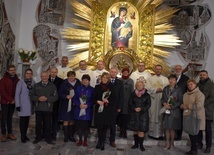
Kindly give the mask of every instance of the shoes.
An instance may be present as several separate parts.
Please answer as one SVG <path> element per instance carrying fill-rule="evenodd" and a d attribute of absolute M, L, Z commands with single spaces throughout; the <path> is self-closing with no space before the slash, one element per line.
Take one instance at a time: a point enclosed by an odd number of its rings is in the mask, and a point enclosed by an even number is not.
<path fill-rule="evenodd" d="M 115 142 L 110 142 L 110 146 L 115 148 L 116 146 Z"/>
<path fill-rule="evenodd" d="M 83 144 L 84 147 L 87 147 L 88 145 L 87 141 L 84 141 Z"/>
<path fill-rule="evenodd" d="M 4 142 L 6 142 L 7 138 L 6 135 L 2 135 L 1 137 L 1 141 Z"/>
<path fill-rule="evenodd" d="M 54 141 L 56 141 L 56 137 L 54 135 L 51 139 Z"/>
<path fill-rule="evenodd" d="M 37 139 L 33 141 L 33 144 L 36 144 L 41 141 Z"/>
<path fill-rule="evenodd" d="M 8 134 L 7 138 L 8 138 L 12 140 L 16 140 L 17 138 L 12 134 Z"/>
<path fill-rule="evenodd" d="M 206 147 L 205 151 L 203 152 L 206 153 L 210 153 L 211 151 L 211 147 Z"/>
<path fill-rule="evenodd" d="M 79 142 L 78 140 L 77 146 L 81 146 L 83 144 L 81 140 Z"/>
<path fill-rule="evenodd" d="M 127 133 L 128 132 L 124 131 L 123 136 L 123 138 L 127 138 Z"/>
<path fill-rule="evenodd" d="M 21 141 L 22 143 L 26 143 L 27 142 L 24 137 L 21 137 Z"/>
<path fill-rule="evenodd" d="M 170 147 L 169 142 L 166 142 L 166 144 L 164 148 L 164 150 L 166 150 L 170 149 Z"/>
<path fill-rule="evenodd" d="M 145 149 L 143 145 L 140 145 L 140 149 L 141 151 L 145 151 Z"/>
<path fill-rule="evenodd" d="M 104 142 L 101 142 L 100 146 L 100 150 L 104 150 L 105 149 L 104 146 Z"/>
<path fill-rule="evenodd" d="M 30 140 L 26 135 L 24 139 L 27 141 L 31 141 Z"/>
<path fill-rule="evenodd" d="M 47 144 L 51 145 L 55 145 L 55 143 L 54 143 L 50 140 L 46 141 L 47 143 Z"/>
<path fill-rule="evenodd" d="M 189 150 L 191 151 L 185 152 L 185 155 L 197 155 L 197 151 Z"/>
<path fill-rule="evenodd" d="M 101 142 L 99 140 L 96 146 L 96 149 L 100 149 L 101 145 Z"/>
<path fill-rule="evenodd" d="M 76 142 L 75 138 L 73 136 L 69 136 L 68 139 L 72 142 Z"/>
<path fill-rule="evenodd" d="M 203 145 L 199 145 L 198 144 L 197 149 L 202 149 L 203 147 Z"/>

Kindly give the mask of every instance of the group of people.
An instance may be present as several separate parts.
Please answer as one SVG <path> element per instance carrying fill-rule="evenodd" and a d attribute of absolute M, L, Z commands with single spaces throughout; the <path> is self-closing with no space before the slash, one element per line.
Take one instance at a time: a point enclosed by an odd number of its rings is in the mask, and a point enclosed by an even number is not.
<path fill-rule="evenodd" d="M 205 129 L 206 137 L 206 146 L 205 153 L 211 152 L 212 138 L 212 133 L 211 124 L 213 119 L 214 85 L 210 79 L 206 70 L 202 70 L 199 74 L 200 80 L 198 85 L 194 79 L 190 79 L 182 73 L 182 68 L 179 64 L 174 67 L 174 74 L 171 74 L 168 78 L 162 75 L 162 65 L 156 65 L 154 69 L 156 75 L 151 75 L 145 68 L 145 63 L 139 62 L 136 70 L 130 75 L 129 67 L 121 69 L 121 77 L 117 79 L 118 71 L 117 67 L 112 67 L 109 72 L 104 67 L 104 61 L 97 61 L 97 69 L 93 71 L 87 68 L 87 62 L 82 59 L 79 63 L 79 70 L 75 71 L 68 67 L 68 58 L 64 56 L 61 61 L 61 66 L 56 67 L 50 69 L 49 73 L 44 71 L 41 74 L 41 82 L 35 83 L 33 79 L 33 72 L 30 68 L 26 70 L 23 79 L 19 80 L 16 74 L 16 69 L 14 65 L 9 66 L 4 76 L 0 81 L 1 107 L 2 111 L 1 128 L 1 141 L 6 142 L 8 138 L 15 141 L 16 139 L 12 132 L 12 118 L 15 108 L 20 116 L 20 124 L 21 142 L 25 143 L 30 140 L 27 136 L 27 131 L 30 117 L 35 111 L 36 121 L 36 137 L 33 143 L 35 144 L 39 142 L 44 138 L 48 144 L 53 144 L 53 140 L 56 140 L 57 131 L 60 128 L 59 121 L 62 122 L 64 135 L 64 142 L 70 141 L 75 142 L 74 133 L 77 132 L 78 136 L 77 146 L 88 146 L 87 138 L 90 131 L 91 125 L 98 129 L 98 140 L 96 148 L 104 151 L 107 131 L 110 130 L 109 143 L 111 147 L 116 147 L 115 141 L 116 133 L 116 123 L 120 128 L 119 137 L 127 138 L 127 130 L 133 130 L 134 144 L 131 149 L 140 148 L 141 151 L 146 151 L 143 145 L 145 134 L 148 132 L 149 137 L 157 139 L 166 139 L 166 143 L 164 150 L 174 150 L 174 139 L 181 140 L 183 124 L 183 116 L 188 116 L 194 109 L 192 108 L 196 106 L 197 116 L 201 119 L 200 130 L 197 135 L 189 135 L 191 142 L 191 150 L 184 154 L 197 154 L 197 149 L 203 149 L 203 132 Z"/>

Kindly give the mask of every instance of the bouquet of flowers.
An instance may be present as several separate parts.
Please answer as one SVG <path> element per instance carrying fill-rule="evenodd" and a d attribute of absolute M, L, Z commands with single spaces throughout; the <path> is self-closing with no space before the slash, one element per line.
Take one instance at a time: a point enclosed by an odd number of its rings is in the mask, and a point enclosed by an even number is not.
<path fill-rule="evenodd" d="M 80 98 L 79 99 L 81 104 L 86 104 L 87 96 L 83 93 L 82 93 Z M 86 115 L 86 110 L 85 109 L 81 109 L 79 115 L 79 117 L 82 116 Z"/>
<path fill-rule="evenodd" d="M 168 99 L 167 103 L 168 105 L 172 105 L 176 102 L 177 98 L 172 96 L 171 95 Z M 167 109 L 165 113 L 168 114 L 170 114 L 170 110 Z"/>
<path fill-rule="evenodd" d="M 108 90 L 106 91 L 102 94 L 102 100 L 107 99 L 108 99 L 111 93 L 112 92 Z M 100 105 L 98 110 L 99 114 L 101 112 L 103 112 L 104 106 L 105 105 L 106 106 L 108 106 L 108 103 L 104 103 L 104 105 L 101 105 Z"/>
<path fill-rule="evenodd" d="M 24 62 L 29 62 L 31 59 L 32 61 L 36 59 L 36 54 L 37 50 L 33 50 L 23 49 L 22 48 L 18 50 L 18 52 L 20 59 Z"/>

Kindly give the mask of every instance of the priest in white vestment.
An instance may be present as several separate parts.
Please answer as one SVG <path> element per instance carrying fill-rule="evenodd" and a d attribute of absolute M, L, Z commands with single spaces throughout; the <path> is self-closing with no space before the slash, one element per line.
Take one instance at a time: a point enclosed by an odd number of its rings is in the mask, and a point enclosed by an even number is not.
<path fill-rule="evenodd" d="M 103 72 L 107 72 L 109 71 L 105 70 L 105 66 L 103 61 L 101 60 L 100 59 L 97 63 L 97 69 L 93 71 L 90 85 L 93 87 L 94 87 L 99 84 L 100 84 L 100 80 L 102 79 L 100 79 Z"/>
<path fill-rule="evenodd" d="M 87 62 L 85 60 L 81 60 L 79 63 L 79 68 L 76 72 L 75 70 L 76 74 L 76 78 L 80 80 L 81 81 L 82 81 L 82 77 L 84 74 L 88 74 L 90 77 L 91 79 L 92 77 L 92 72 L 93 74 L 92 70 L 88 69 L 87 66 Z"/>
<path fill-rule="evenodd" d="M 57 67 L 58 71 L 58 74 L 57 74 L 60 78 L 65 79 L 67 78 L 67 72 L 69 71 L 73 71 L 71 67 L 70 69 L 67 65 L 68 65 L 68 57 L 67 56 L 63 56 L 61 60 L 61 65 Z"/>
<path fill-rule="evenodd" d="M 149 87 L 148 84 L 147 80 L 151 77 L 151 74 L 147 71 L 145 69 L 145 63 L 143 62 L 139 62 L 137 68 L 139 69 L 137 70 L 131 74 L 130 78 L 134 81 L 134 86 L 138 80 L 143 81 L 144 81 L 145 85 L 145 88 Z"/>
<path fill-rule="evenodd" d="M 155 75 L 154 75 L 148 79 L 149 86 L 148 91 L 150 93 L 151 99 L 151 106 L 149 110 L 149 114 L 150 118 L 149 127 L 148 136 L 152 138 L 163 138 L 164 135 L 163 134 L 164 132 L 162 126 L 162 116 L 160 113 L 160 109 L 162 108 L 161 101 L 162 94 L 163 88 L 169 84 L 168 78 L 162 75 L 161 76 L 162 70 L 162 66 L 160 65 L 156 65 L 155 68 Z"/>

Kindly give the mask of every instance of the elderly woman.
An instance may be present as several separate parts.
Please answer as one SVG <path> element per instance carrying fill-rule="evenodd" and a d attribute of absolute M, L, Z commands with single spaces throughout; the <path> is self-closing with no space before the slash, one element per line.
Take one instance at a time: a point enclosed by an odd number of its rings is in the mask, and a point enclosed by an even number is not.
<path fill-rule="evenodd" d="M 135 90 L 131 95 L 129 101 L 129 107 L 130 111 L 129 115 L 128 129 L 134 131 L 134 144 L 132 147 L 132 149 L 136 149 L 140 144 L 140 149 L 141 151 L 145 151 L 143 144 L 145 133 L 148 131 L 149 127 L 149 113 L 148 111 L 151 105 L 151 101 L 150 96 L 145 88 L 145 85 L 143 81 L 137 81 L 135 85 Z"/>
<path fill-rule="evenodd" d="M 174 149 L 174 145 L 175 131 L 181 129 L 181 123 L 180 106 L 182 102 L 182 92 L 180 88 L 176 85 L 177 81 L 177 79 L 176 75 L 173 75 L 173 74 L 168 77 L 169 81 L 169 85 L 164 88 L 163 91 L 161 101 L 162 105 L 165 107 L 166 111 L 164 114 L 163 123 L 163 128 L 165 131 L 166 141 L 166 145 L 164 149 L 164 150 L 168 150 L 168 149 L 172 150 Z"/>
<path fill-rule="evenodd" d="M 126 133 L 127 127 L 127 122 L 128 118 L 129 108 L 128 104 L 131 93 L 133 92 L 134 84 L 133 80 L 129 77 L 130 72 L 129 68 L 123 68 L 122 71 L 122 77 L 123 78 L 119 79 L 123 81 L 124 89 L 124 96 L 123 94 L 124 101 L 123 106 L 121 110 L 121 112 L 119 116 L 119 121 L 118 123 L 120 127 L 120 132 L 119 137 L 127 138 L 127 131 Z"/>
<path fill-rule="evenodd" d="M 92 118 L 92 114 L 93 102 L 92 100 L 94 88 L 89 85 L 90 81 L 90 77 L 88 74 L 84 74 L 82 77 L 82 85 L 76 88 L 75 95 L 73 99 L 73 100 L 76 106 L 75 105 L 74 116 L 76 129 L 79 136 L 79 140 L 77 144 L 77 146 L 81 146 L 82 144 L 85 148 L 86 147 L 88 146 L 87 142 L 88 132 L 89 134 L 89 129 Z M 82 141 L 82 137 L 84 134 L 84 141 Z"/>
<path fill-rule="evenodd" d="M 64 138 L 64 142 L 68 142 L 68 139 L 73 142 L 77 142 L 76 141 L 74 138 L 74 120 L 73 116 L 74 106 L 72 100 L 74 93 L 72 94 L 71 92 L 75 90 L 77 87 L 81 85 L 80 81 L 76 78 L 75 77 L 76 75 L 74 71 L 69 71 L 67 74 L 67 79 L 64 80 L 61 85 L 59 89 L 60 104 L 59 113 L 59 120 L 63 121 Z M 69 106 L 69 102 L 71 102 L 71 107 Z"/>
<path fill-rule="evenodd" d="M 190 79 L 187 81 L 188 91 L 184 94 L 183 99 L 183 103 L 180 108 L 184 110 L 183 115 L 186 116 L 190 115 L 193 111 L 193 107 L 195 106 L 197 107 L 196 110 L 198 118 L 202 119 L 201 120 L 200 129 L 200 131 L 205 130 L 205 115 L 204 102 L 205 98 L 204 94 L 200 91 L 195 80 L 194 79 Z M 185 154 L 190 155 L 196 155 L 197 153 L 197 140 L 198 135 L 191 135 L 189 134 L 190 139 L 191 143 L 191 150 L 185 153 Z"/>
<path fill-rule="evenodd" d="M 29 123 L 29 119 L 33 112 L 31 100 L 29 95 L 35 83 L 33 79 L 32 80 L 33 72 L 31 69 L 26 69 L 25 72 L 24 79 L 20 80 L 17 84 L 15 95 L 15 101 L 16 109 L 18 112 L 19 117 L 20 115 L 20 123 L 19 121 L 21 136 L 21 142 L 24 143 L 30 139 L 26 136 Z"/>

